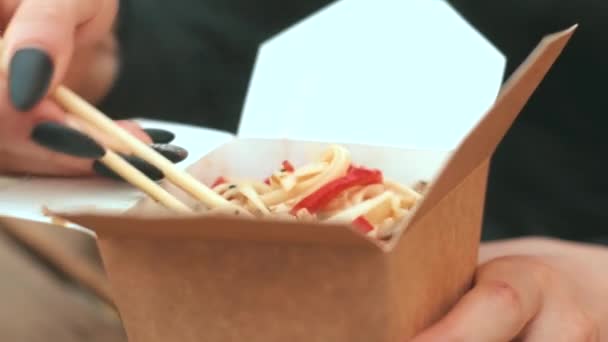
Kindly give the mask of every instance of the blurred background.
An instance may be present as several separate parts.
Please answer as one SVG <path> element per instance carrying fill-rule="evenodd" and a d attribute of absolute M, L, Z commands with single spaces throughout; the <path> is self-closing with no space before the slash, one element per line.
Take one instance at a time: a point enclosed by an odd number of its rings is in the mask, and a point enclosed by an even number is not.
<path fill-rule="evenodd" d="M 542 235 L 589 242 L 608 243 L 608 229 L 605 225 L 608 187 L 606 159 L 607 141 L 604 137 L 606 97 L 604 93 L 608 70 L 606 63 L 608 2 L 597 0 L 453 0 L 452 5 L 502 51 L 509 58 L 507 76 L 519 65 L 543 35 L 580 23 L 580 28 L 563 55 L 503 141 L 494 158 L 491 172 L 484 229 L 484 240 L 527 235 Z M 94 241 L 76 232 L 11 221 L 1 221 L 0 227 L 0 341 L 126 341 L 119 317 L 112 308 L 109 291 Z M 276 20 L 277 29 L 298 18 L 296 14 L 303 12 L 284 9 L 272 13 L 283 20 Z M 311 11 L 330 1 L 301 0 L 299 6 Z M 234 1 L 225 1 L 225 7 L 235 11 L 246 11 Z M 267 6 L 282 7 L 277 1 L 259 1 L 262 10 Z M 144 2 L 150 4 L 161 0 L 132 0 L 132 9 Z M 218 7 L 218 1 L 200 0 Z M 251 56 L 255 56 L 255 45 L 249 46 Z M 184 6 L 191 6 L 194 1 L 184 0 Z M 170 6 L 181 6 L 182 1 L 175 1 Z M 233 110 L 240 111 L 238 99 Z M 151 6 L 143 6 L 141 16 Z"/>

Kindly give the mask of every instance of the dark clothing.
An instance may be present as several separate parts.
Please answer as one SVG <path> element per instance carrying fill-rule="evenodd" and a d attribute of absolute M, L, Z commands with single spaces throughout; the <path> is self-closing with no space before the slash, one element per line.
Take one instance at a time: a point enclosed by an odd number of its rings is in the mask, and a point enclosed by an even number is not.
<path fill-rule="evenodd" d="M 608 122 L 605 113 L 607 98 L 605 94 L 605 82 L 608 78 L 608 36 L 608 23 L 605 19 L 608 14 L 608 2 L 597 0 L 562 1 L 518 0 L 507 1 L 455 0 L 453 5 L 508 56 L 509 60 L 507 74 L 511 73 L 545 34 L 566 28 L 579 22 L 579 28 L 567 48 L 547 76 L 499 147 L 493 160 L 487 198 L 485 235 L 488 239 L 524 235 L 547 235 L 567 239 L 608 243 L 608 157 L 608 140 L 604 128 Z"/>
<path fill-rule="evenodd" d="M 181 0 L 173 1 L 151 0 L 122 0 L 119 27 L 119 38 L 122 51 L 123 70 L 115 88 L 103 105 L 108 112 L 127 116 L 144 114 L 148 117 L 168 119 L 231 131 L 236 131 L 248 83 L 259 44 L 309 14 L 332 1 L 326 0 L 303 0 L 295 1 L 273 0 Z"/>
<path fill-rule="evenodd" d="M 499 1 L 477 0 L 452 0 L 453 5 L 506 55 L 509 61 L 507 76 L 522 62 L 543 35 L 566 28 L 578 22 L 580 26 L 571 43 L 502 142 L 494 158 L 489 185 L 484 238 L 489 239 L 528 235 L 543 235 L 583 241 L 606 242 L 608 235 L 608 181 L 604 177 L 608 172 L 608 140 L 604 136 L 604 80 L 608 79 L 607 48 L 608 21 L 602 20 L 608 13 L 608 3 L 600 0 L 554 1 L 526 0 Z M 123 66 L 115 87 L 101 107 L 114 116 L 145 116 L 184 122 L 232 131 L 236 129 L 258 46 L 261 42 L 331 2 L 327 0 L 181 0 L 172 2 L 157 0 L 122 0 L 119 35 Z"/>

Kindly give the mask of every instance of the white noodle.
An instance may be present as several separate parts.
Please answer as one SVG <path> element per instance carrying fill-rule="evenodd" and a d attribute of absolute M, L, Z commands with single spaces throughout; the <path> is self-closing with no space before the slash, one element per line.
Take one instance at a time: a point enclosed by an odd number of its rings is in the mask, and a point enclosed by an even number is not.
<path fill-rule="evenodd" d="M 216 186 L 212 189 L 226 199 L 253 214 L 305 221 L 318 220 L 326 220 L 330 222 L 351 223 L 359 218 L 364 218 L 373 226 L 373 230 L 367 233 L 370 237 L 386 238 L 391 236 L 397 222 L 406 215 L 423 196 L 414 189 L 384 178 L 381 183 L 375 184 L 353 186 L 336 195 L 327 205 L 318 212 L 312 213 L 305 209 L 300 209 L 294 214 L 291 209 L 304 198 L 330 182 L 346 175 L 351 164 L 351 157 L 349 151 L 342 147 L 334 145 L 327 149 L 317 161 L 299 167 L 292 171 L 282 170 L 274 172 L 269 179 L 270 185 L 257 180 L 241 180 L 225 178 L 226 182 Z M 234 210 L 225 211 L 216 209 L 211 212 L 234 212 Z"/>

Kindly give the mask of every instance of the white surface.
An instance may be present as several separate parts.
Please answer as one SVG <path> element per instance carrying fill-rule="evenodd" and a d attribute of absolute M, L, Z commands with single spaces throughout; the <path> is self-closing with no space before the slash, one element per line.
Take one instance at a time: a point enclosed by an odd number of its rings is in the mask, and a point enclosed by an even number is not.
<path fill-rule="evenodd" d="M 493 103 L 501 85 L 506 59 L 446 3 L 436 0 L 342 0 L 273 38 L 262 46 L 254 71 L 239 131 L 240 137 L 283 138 L 302 140 L 344 142 L 416 148 L 453 149 Z"/>
<path fill-rule="evenodd" d="M 261 49 L 248 95 L 239 132 L 240 137 L 284 138 L 319 141 L 451 150 L 493 102 L 499 89 L 505 62 L 503 57 L 448 6 L 437 0 L 343 0 L 265 43 Z M 42 215 L 41 206 L 47 206 L 53 209 L 94 208 L 102 210 L 123 210 L 128 208 L 141 196 L 140 192 L 120 183 L 90 179 L 0 178 L 0 215 L 45 222 L 50 221 Z M 177 134 L 176 144 L 189 150 L 191 156 L 179 166 L 187 167 L 215 148 L 233 139 L 229 134 L 171 123 L 152 122 L 142 121 L 145 127 L 169 129 Z"/>

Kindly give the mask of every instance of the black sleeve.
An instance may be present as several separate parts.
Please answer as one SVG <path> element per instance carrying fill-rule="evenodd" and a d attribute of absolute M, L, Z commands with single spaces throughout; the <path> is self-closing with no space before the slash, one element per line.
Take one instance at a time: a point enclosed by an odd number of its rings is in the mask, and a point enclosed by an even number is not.
<path fill-rule="evenodd" d="M 181 12 L 171 8 L 180 5 L 163 1 L 153 0 L 123 0 L 120 7 L 117 34 L 120 50 L 120 68 L 115 84 L 108 95 L 100 105 L 103 110 L 116 118 L 141 116 L 209 126 L 232 131 L 237 122 L 247 77 L 250 72 L 252 58 L 251 54 L 222 51 L 221 45 L 205 37 L 205 29 L 202 23 L 192 21 L 193 17 L 180 17 Z M 195 5 L 195 1 L 182 1 L 182 6 L 190 5 L 193 12 L 204 10 Z"/>
<path fill-rule="evenodd" d="M 113 88 L 101 105 L 102 109 L 116 118 L 138 116 L 143 116 L 201 125 L 231 131 L 236 129 L 258 46 L 263 41 L 330 2 L 330 0 L 260 0 L 256 1 L 244 0 L 122 0 L 119 13 L 118 34 L 121 66 L 118 77 Z"/>

